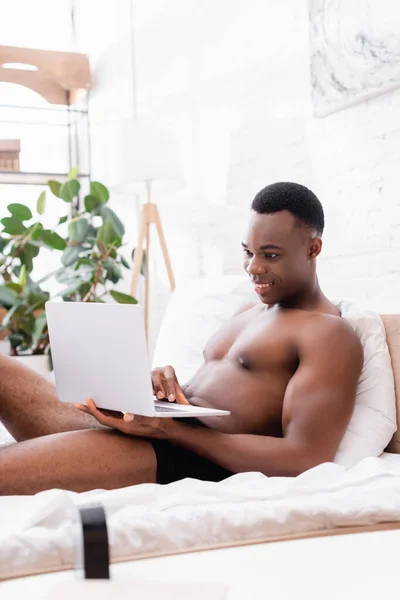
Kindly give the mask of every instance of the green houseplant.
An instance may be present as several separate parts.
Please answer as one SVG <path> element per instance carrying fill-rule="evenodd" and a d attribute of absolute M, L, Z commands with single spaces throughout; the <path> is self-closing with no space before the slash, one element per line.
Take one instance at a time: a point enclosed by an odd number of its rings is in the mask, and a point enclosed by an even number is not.
<path fill-rule="evenodd" d="M 28 354 L 44 354 L 50 348 L 44 306 L 51 295 L 42 288 L 49 278 L 54 277 L 58 283 L 60 290 L 56 295 L 62 297 L 64 301 L 103 302 L 111 298 L 120 303 L 137 303 L 136 298 L 113 289 L 123 275 L 123 268 L 129 269 L 130 265 L 121 253 L 125 228 L 115 212 L 108 206 L 109 193 L 106 187 L 98 182 L 91 182 L 89 193 L 80 200 L 81 187 L 74 169 L 64 184 L 53 180 L 48 182 L 48 189 L 40 194 L 37 203 L 37 214 L 34 218 L 29 208 L 21 203 L 8 205 L 9 214 L 0 220 L 3 228 L 0 234 L 0 302 L 4 315 L 0 330 L 5 332 L 13 355 Z M 41 249 L 47 247 L 60 254 L 60 267 L 36 282 L 31 277 L 34 264 L 40 255 Z M 67 205 L 69 212 L 60 218 L 55 228 L 47 230 L 39 220 L 45 211 L 47 200 L 56 201 L 60 200 L 60 206 Z"/>

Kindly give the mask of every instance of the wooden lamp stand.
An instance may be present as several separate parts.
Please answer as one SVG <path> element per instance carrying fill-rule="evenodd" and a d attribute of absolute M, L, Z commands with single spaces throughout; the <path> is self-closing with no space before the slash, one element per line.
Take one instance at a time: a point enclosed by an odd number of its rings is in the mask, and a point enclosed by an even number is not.
<path fill-rule="evenodd" d="M 131 286 L 131 294 L 135 298 L 140 275 L 143 257 L 143 250 L 145 250 L 145 272 L 144 276 L 145 282 L 145 299 L 144 301 L 146 337 L 148 341 L 149 311 L 149 261 L 150 239 L 150 226 L 154 224 L 157 232 L 163 256 L 167 271 L 171 289 L 172 292 L 175 287 L 175 281 L 165 239 L 159 214 L 156 204 L 151 202 L 151 180 L 146 180 L 147 196 L 147 201 L 142 207 L 139 231 L 137 243 L 134 255 L 133 270 Z"/>

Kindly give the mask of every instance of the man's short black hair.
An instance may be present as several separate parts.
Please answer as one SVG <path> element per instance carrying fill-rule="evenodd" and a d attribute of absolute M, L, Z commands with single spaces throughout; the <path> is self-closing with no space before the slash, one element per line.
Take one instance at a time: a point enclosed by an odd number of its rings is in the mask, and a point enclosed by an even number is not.
<path fill-rule="evenodd" d="M 305 186 L 296 183 L 288 182 L 278 182 L 267 186 L 257 193 L 250 208 L 260 214 L 270 214 L 286 210 L 293 214 L 298 220 L 306 226 L 317 231 L 318 235 L 322 235 L 324 228 L 324 212 L 321 203 L 315 194 Z"/>

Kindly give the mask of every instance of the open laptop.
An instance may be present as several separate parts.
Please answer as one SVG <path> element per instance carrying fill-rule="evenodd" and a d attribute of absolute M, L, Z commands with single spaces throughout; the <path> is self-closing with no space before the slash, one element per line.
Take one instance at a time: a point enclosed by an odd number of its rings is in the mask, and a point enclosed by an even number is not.
<path fill-rule="evenodd" d="M 99 408 L 131 413 L 146 416 L 169 417 L 202 417 L 220 415 L 230 415 L 228 411 L 176 404 L 156 399 L 153 394 L 144 325 L 143 308 L 139 305 L 120 304 L 114 303 L 46 302 L 46 312 L 57 393 L 62 402 L 83 403 L 91 397 Z"/>

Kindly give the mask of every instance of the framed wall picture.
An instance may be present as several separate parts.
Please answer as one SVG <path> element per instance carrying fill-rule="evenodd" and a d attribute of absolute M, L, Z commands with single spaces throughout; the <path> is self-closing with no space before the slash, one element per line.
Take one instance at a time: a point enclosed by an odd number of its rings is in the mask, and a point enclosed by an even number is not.
<path fill-rule="evenodd" d="M 320 117 L 400 86 L 400 9 L 399 0 L 309 0 L 309 19 L 312 97 L 315 115 Z"/>

